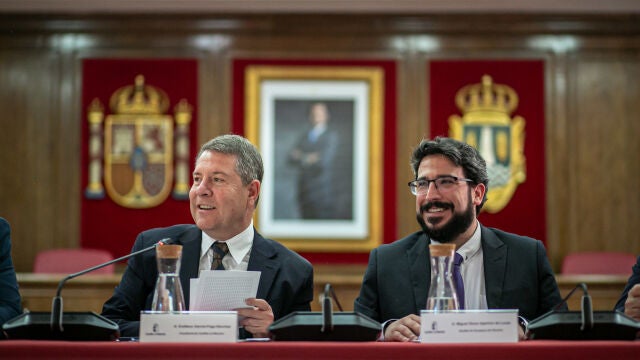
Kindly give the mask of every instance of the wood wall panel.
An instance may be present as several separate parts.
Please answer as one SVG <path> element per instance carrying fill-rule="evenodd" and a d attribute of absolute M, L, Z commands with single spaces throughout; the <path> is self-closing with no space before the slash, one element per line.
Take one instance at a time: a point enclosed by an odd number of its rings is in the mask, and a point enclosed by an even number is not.
<path fill-rule="evenodd" d="M 17 264 L 30 266 L 35 249 L 56 246 L 75 246 L 74 237 L 65 232 L 74 227 L 64 215 L 70 215 L 67 206 L 73 202 L 73 193 L 67 182 L 70 176 L 77 174 L 77 170 L 69 171 L 67 159 L 62 159 L 60 154 L 69 144 L 62 134 L 74 130 L 62 127 L 58 110 L 61 104 L 59 100 L 60 56 L 55 52 L 18 50 L 13 52 L 4 50 L 0 57 L 0 107 L 2 113 L 2 128 L 0 158 L 3 173 L 0 177 L 0 216 L 6 217 L 12 226 L 13 256 Z"/>
<path fill-rule="evenodd" d="M 640 98 L 640 59 L 637 51 L 616 53 L 605 55 L 584 55 L 576 56 L 570 81 L 574 82 L 575 93 L 570 104 L 569 135 L 574 146 L 571 152 L 570 162 L 572 170 L 566 190 L 571 194 L 571 235 L 568 240 L 567 251 L 585 250 L 638 251 L 640 224 L 637 211 L 640 207 L 640 192 L 637 187 L 640 174 L 640 127 L 638 119 L 638 102 Z"/>
<path fill-rule="evenodd" d="M 230 130 L 231 88 L 231 63 L 235 57 L 337 59 L 394 59 L 397 63 L 397 94 L 386 94 L 397 98 L 397 189 L 384 189 L 396 192 L 397 209 L 385 209 L 387 216 L 397 216 L 397 238 L 416 230 L 414 200 L 404 185 L 411 176 L 408 161 L 411 149 L 422 136 L 428 136 L 428 78 L 426 62 L 438 58 L 540 58 L 545 60 L 547 91 L 546 126 L 548 249 L 556 270 L 566 252 L 582 250 L 616 250 L 640 253 L 639 229 L 640 197 L 636 184 L 640 169 L 637 115 L 640 111 L 640 22 L 637 16 L 589 15 L 392 15 L 236 15 L 88 16 L 0 15 L 0 212 L 13 225 L 14 261 L 19 272 L 30 271 L 37 250 L 79 245 L 80 199 L 80 123 L 84 109 L 80 109 L 81 60 L 88 57 L 194 57 L 200 60 L 199 142 Z"/>

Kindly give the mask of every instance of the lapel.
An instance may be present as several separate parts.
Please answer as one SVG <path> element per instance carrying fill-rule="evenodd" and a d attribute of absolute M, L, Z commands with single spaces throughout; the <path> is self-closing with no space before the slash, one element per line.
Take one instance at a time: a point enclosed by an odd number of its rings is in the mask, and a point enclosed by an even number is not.
<path fill-rule="evenodd" d="M 506 273 L 507 247 L 495 234 L 483 225 L 481 228 L 481 244 L 483 252 L 483 259 L 485 283 L 485 288 L 488 308 L 501 308 L 501 303 L 504 280 Z"/>
<path fill-rule="evenodd" d="M 411 281 L 413 288 L 415 308 L 419 310 L 425 308 L 430 284 L 430 272 L 429 255 L 427 245 L 429 241 L 424 233 L 420 233 L 417 237 L 417 239 L 413 246 L 407 249 L 406 254 L 409 266 L 409 274 L 411 274 Z"/>
<path fill-rule="evenodd" d="M 280 265 L 276 259 L 277 253 L 274 247 L 270 244 L 254 229 L 254 237 L 247 270 L 250 271 L 259 271 L 261 272 L 257 294 L 257 298 L 266 299 L 272 286 L 275 277 L 279 269 Z"/>
<path fill-rule="evenodd" d="M 198 278 L 201 241 L 201 230 L 195 226 L 186 231 L 177 239 L 177 243 L 183 245 L 182 254 L 182 260 L 180 274 L 180 279 L 186 306 L 188 309 L 190 298 L 190 278 Z"/>

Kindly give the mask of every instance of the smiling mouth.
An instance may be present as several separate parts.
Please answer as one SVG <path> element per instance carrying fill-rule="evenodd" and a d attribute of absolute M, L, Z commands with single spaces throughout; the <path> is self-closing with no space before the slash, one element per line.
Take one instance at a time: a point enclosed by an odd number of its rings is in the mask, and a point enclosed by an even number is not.
<path fill-rule="evenodd" d="M 215 207 L 210 205 L 199 205 L 197 206 L 199 210 L 211 210 L 215 209 Z"/>
<path fill-rule="evenodd" d="M 424 204 L 420 209 L 422 213 L 427 213 L 428 215 L 435 214 L 440 214 L 450 209 L 452 210 L 453 206 L 450 204 L 445 203 L 441 202 L 429 202 L 431 203 Z"/>

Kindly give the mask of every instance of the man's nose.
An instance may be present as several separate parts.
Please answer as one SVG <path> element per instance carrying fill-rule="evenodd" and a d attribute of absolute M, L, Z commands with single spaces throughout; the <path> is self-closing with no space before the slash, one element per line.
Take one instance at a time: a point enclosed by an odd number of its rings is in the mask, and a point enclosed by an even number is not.
<path fill-rule="evenodd" d="M 427 191 L 424 198 L 429 199 L 440 198 L 440 193 L 434 181 L 428 183 L 427 187 Z"/>
<path fill-rule="evenodd" d="M 207 185 L 205 181 L 203 181 L 198 184 L 195 185 L 195 191 L 196 195 L 203 195 L 205 196 L 211 194 L 211 190 Z"/>

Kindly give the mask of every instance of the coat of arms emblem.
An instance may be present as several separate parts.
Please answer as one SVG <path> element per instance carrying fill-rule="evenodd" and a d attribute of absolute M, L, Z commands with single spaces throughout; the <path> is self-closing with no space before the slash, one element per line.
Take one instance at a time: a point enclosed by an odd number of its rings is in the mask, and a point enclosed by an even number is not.
<path fill-rule="evenodd" d="M 492 78 L 488 75 L 484 75 L 480 84 L 467 85 L 458 91 L 455 99 L 457 107 L 463 112 L 463 116 L 453 115 L 449 117 L 449 127 L 450 137 L 463 141 L 476 148 L 486 161 L 489 180 L 489 189 L 487 195 L 487 201 L 482 209 L 495 214 L 500 211 L 509 203 L 519 184 L 523 183 L 526 178 L 526 170 L 524 153 L 525 121 L 520 115 L 510 118 L 510 114 L 518 107 L 518 95 L 511 87 L 501 84 L 494 84 Z"/>
<path fill-rule="evenodd" d="M 105 191 L 114 202 L 124 207 L 137 209 L 154 207 L 164 202 L 171 193 L 172 185 L 174 197 L 185 199 L 188 194 L 188 154 L 189 148 L 188 125 L 191 119 L 191 108 L 183 98 L 175 107 L 176 136 L 174 140 L 174 117 L 166 113 L 169 107 L 169 99 L 165 92 L 158 88 L 145 84 L 143 75 L 137 75 L 134 85 L 125 86 L 112 93 L 109 103 L 112 114 L 105 116 L 102 105 L 97 98 L 91 104 L 88 111 L 88 119 L 90 128 L 89 151 L 89 183 L 85 192 L 88 198 L 103 198 Z M 104 189 L 101 181 L 104 172 Z M 175 163 L 175 186 L 174 183 L 174 161 Z"/>

